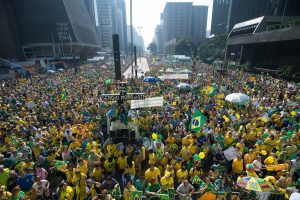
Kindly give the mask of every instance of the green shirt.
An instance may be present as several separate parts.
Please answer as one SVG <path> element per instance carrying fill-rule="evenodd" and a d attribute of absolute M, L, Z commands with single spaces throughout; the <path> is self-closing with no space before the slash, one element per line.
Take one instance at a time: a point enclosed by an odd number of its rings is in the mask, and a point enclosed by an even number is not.
<path fill-rule="evenodd" d="M 0 174 L 0 184 L 6 186 L 7 186 L 7 181 L 9 177 L 9 172 L 11 171 L 7 168 L 4 168 L 2 173 L 1 171 Z"/>
<path fill-rule="evenodd" d="M 148 192 L 158 192 L 160 189 L 160 185 L 161 184 L 157 183 L 152 185 L 150 184 L 149 184 L 146 190 Z"/>

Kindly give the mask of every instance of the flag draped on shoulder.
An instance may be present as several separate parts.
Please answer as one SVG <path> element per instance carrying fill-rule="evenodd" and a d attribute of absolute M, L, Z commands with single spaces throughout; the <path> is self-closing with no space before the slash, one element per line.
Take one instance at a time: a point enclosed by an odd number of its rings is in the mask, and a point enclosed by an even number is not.
<path fill-rule="evenodd" d="M 191 119 L 190 129 L 195 132 L 199 132 L 202 128 L 206 122 L 207 120 L 206 116 L 204 115 L 203 114 L 199 109 L 196 109 L 194 114 L 192 120 Z"/>
<path fill-rule="evenodd" d="M 142 191 L 131 191 L 131 199 L 134 200 L 142 200 Z"/>

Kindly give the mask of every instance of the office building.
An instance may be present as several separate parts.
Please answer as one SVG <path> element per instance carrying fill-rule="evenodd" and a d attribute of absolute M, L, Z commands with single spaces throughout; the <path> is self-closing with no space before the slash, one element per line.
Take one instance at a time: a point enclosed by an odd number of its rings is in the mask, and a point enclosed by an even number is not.
<path fill-rule="evenodd" d="M 214 0 L 211 30 L 211 34 L 220 34 L 225 33 L 231 31 L 235 24 L 255 18 L 263 16 L 300 16 L 300 0 Z"/>
<path fill-rule="evenodd" d="M 233 62 L 238 65 L 246 65 L 252 67 L 275 69 L 284 66 L 292 66 L 299 70 L 300 64 L 300 16 L 296 17 L 288 16 L 283 19 L 281 16 L 265 16 L 242 22 L 235 25 L 229 35 L 227 41 L 227 45 L 226 58 L 229 62 Z"/>
<path fill-rule="evenodd" d="M 192 28 L 191 37 L 194 44 L 197 44 L 206 37 L 207 18 L 208 12 L 208 7 L 206 6 L 193 6 L 192 15 Z"/>
<path fill-rule="evenodd" d="M 86 58 L 100 49 L 100 43 L 96 34 L 95 24 L 89 13 L 84 1 L 78 0 L 42 0 L 28 0 L 24 1 L 12 0 L 0 0 L 0 28 L 1 32 L 0 43 L 0 57 L 6 59 L 23 60 L 46 59 L 72 59 L 72 49 L 77 57 Z"/>
<path fill-rule="evenodd" d="M 174 39 L 184 38 L 194 43 L 195 44 L 206 37 L 207 12 L 208 8 L 207 6 L 193 6 L 193 2 L 168 2 L 165 7 L 162 16 L 162 32 L 163 38 L 164 48 L 167 48 L 166 45 L 170 44 L 170 41 L 174 41 Z"/>
<path fill-rule="evenodd" d="M 161 25 L 157 25 L 155 29 L 155 33 L 154 42 L 156 43 L 157 47 L 157 51 L 159 54 L 163 54 L 164 48 L 163 40 L 162 29 L 162 25 L 160 24 Z"/>
<path fill-rule="evenodd" d="M 122 54 L 125 54 L 127 50 L 127 31 L 126 10 L 125 1 L 123 0 L 97 0 L 96 2 L 97 6 L 98 18 L 98 23 L 103 51 L 110 53 L 112 52 L 112 34 L 119 34 L 120 48 Z"/>
<path fill-rule="evenodd" d="M 101 40 L 102 50 L 107 52 L 111 52 L 112 48 L 112 43 L 113 23 L 113 14 L 112 1 L 110 0 L 97 0 L 96 2 L 97 6 L 98 20 L 98 24 L 100 32 L 100 36 Z"/>

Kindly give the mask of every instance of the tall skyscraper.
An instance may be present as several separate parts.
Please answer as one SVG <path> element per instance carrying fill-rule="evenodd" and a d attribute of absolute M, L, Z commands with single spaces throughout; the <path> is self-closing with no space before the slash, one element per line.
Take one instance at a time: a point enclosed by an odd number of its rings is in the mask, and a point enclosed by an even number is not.
<path fill-rule="evenodd" d="M 102 46 L 104 51 L 111 52 L 112 48 L 112 34 L 119 34 L 120 47 L 121 53 L 126 53 L 127 39 L 127 29 L 126 12 L 126 8 L 124 0 L 96 0 L 97 4 L 98 20 L 101 38 Z"/>
<path fill-rule="evenodd" d="M 127 53 L 127 43 L 128 45 L 127 36 L 127 23 L 126 8 L 125 1 L 123 0 L 117 0 L 117 6 L 118 28 L 118 32 L 120 36 L 120 48 L 122 53 L 125 54 Z"/>
<path fill-rule="evenodd" d="M 207 17 L 208 13 L 208 7 L 206 6 L 193 6 L 192 19 L 192 31 L 191 35 L 192 41 L 196 44 L 200 41 L 206 38 Z"/>
<path fill-rule="evenodd" d="M 214 0 L 211 30 L 211 34 L 220 34 L 228 32 L 232 29 L 235 24 L 255 18 L 263 16 L 300 16 L 300 0 Z"/>
<path fill-rule="evenodd" d="M 0 43 L 0 57 L 19 60 L 36 59 L 47 59 L 72 58 L 72 48 L 76 55 L 84 58 L 96 51 L 100 49 L 100 43 L 96 34 L 95 23 L 91 17 L 84 1 L 80 0 L 42 0 L 44 1 L 34 0 L 21 1 L 15 0 L 0 0 L 0 28 L 1 32 Z"/>
<path fill-rule="evenodd" d="M 163 43 L 162 29 L 162 25 L 160 24 L 161 25 L 157 25 L 155 29 L 155 33 L 154 42 L 156 43 L 157 47 L 158 54 L 159 52 L 160 54 L 163 53 L 163 46 L 164 48 Z"/>
<path fill-rule="evenodd" d="M 202 39 L 206 38 L 207 13 L 208 7 L 206 6 L 193 6 L 193 2 L 168 2 L 165 7 L 162 16 L 162 22 L 163 42 L 166 43 L 171 40 L 175 39 L 183 38 L 188 40 L 194 43 L 198 43 Z"/>
<path fill-rule="evenodd" d="M 98 24 L 100 31 L 100 36 L 101 40 L 102 50 L 109 52 L 111 52 L 112 46 L 112 41 L 113 21 L 113 13 L 112 7 L 111 0 L 97 0 L 96 2 L 97 6 L 98 20 Z"/>
<path fill-rule="evenodd" d="M 230 0 L 214 0 L 213 5 L 213 11 L 211 29 L 211 34 L 215 34 L 216 35 L 228 32 L 227 21 L 228 17 L 229 5 Z"/>

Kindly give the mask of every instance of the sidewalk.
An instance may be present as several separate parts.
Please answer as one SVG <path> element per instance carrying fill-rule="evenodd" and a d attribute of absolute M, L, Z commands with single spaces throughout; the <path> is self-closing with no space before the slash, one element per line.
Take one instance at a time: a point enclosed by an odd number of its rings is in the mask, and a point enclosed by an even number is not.
<path fill-rule="evenodd" d="M 139 77 L 143 75 L 147 72 L 151 70 L 150 69 L 146 58 L 144 57 L 142 57 L 137 59 L 138 71 L 138 77 Z M 126 77 L 124 78 L 131 78 L 132 74 L 132 66 L 131 66 L 122 74 Z M 135 69 L 134 72 L 135 74 Z"/>

